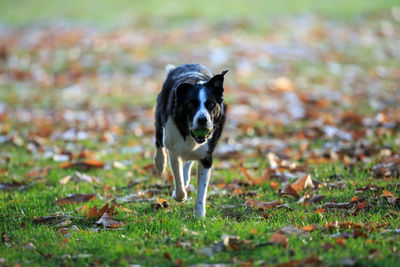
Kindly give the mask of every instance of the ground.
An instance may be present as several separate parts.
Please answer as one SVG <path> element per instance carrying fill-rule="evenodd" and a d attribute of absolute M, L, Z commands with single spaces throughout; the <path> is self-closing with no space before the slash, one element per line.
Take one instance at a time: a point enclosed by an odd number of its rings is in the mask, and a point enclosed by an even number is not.
<path fill-rule="evenodd" d="M 204 4 L 152 1 L 143 5 L 136 1 L 100 1 L 96 4 L 40 0 L 34 5 L 27 1 L 3 1 L 0 5 L 0 202 L 0 264 L 7 266 L 45 265 L 106 265 L 181 266 L 218 263 L 237 266 L 357 265 L 396 266 L 400 258 L 400 190 L 399 186 L 400 168 L 400 31 L 400 10 L 395 1 L 335 1 L 335 6 L 327 1 L 224 1 L 218 4 L 206 0 Z M 166 176 L 160 178 L 154 171 L 153 118 L 155 98 L 162 85 L 165 65 L 188 62 L 204 63 L 217 73 L 227 68 L 225 98 L 229 108 L 226 128 L 216 152 L 205 220 L 193 217 L 195 191 L 191 190 L 188 200 L 181 205 L 170 197 L 173 185 L 169 168 Z"/>

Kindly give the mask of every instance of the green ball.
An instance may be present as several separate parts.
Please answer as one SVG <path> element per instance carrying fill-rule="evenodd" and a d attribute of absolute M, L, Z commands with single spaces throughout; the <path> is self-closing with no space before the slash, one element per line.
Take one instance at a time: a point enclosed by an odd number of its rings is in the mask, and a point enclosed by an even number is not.
<path fill-rule="evenodd" d="M 206 137 L 211 131 L 211 129 L 196 129 L 191 132 L 195 135 L 193 136 L 200 137 Z"/>

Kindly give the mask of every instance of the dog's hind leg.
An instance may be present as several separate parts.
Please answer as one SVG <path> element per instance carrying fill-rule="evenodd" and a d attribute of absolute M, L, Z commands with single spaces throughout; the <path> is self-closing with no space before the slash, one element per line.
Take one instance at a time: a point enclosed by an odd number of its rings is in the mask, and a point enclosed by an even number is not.
<path fill-rule="evenodd" d="M 184 164 L 183 170 L 184 180 L 184 185 L 186 189 L 190 184 L 190 176 L 191 170 L 193 163 L 193 161 L 188 161 L 188 162 Z"/>
<path fill-rule="evenodd" d="M 163 137 L 164 139 L 164 128 L 160 126 L 156 125 L 156 132 L 155 136 L 156 140 L 156 148 L 157 148 L 154 160 L 156 170 L 159 174 L 163 174 L 166 168 L 167 162 L 167 156 L 166 149 L 164 146 Z"/>
<path fill-rule="evenodd" d="M 205 217 L 206 209 L 207 190 L 208 188 L 211 172 L 212 159 L 213 158 L 210 157 L 203 159 L 199 162 L 198 167 L 197 190 L 197 196 L 195 205 L 194 210 L 195 216 L 200 217 Z"/>
<path fill-rule="evenodd" d="M 175 185 L 175 189 L 173 193 L 172 192 L 172 197 L 178 202 L 182 202 L 186 200 L 187 196 L 187 195 L 184 184 L 183 166 L 183 162 L 182 159 L 172 153 L 169 154 L 170 165 L 173 173 Z"/>

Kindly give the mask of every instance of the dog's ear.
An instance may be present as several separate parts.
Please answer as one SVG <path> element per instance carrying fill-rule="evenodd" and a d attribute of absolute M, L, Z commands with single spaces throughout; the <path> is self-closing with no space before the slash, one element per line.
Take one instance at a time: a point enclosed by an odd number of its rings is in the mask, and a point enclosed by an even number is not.
<path fill-rule="evenodd" d="M 208 87 L 212 88 L 216 96 L 220 97 L 222 100 L 222 95 L 224 90 L 223 87 L 224 80 L 224 76 L 228 71 L 229 70 L 225 70 L 218 74 L 216 75 L 209 80 L 206 84 Z"/>
<path fill-rule="evenodd" d="M 183 83 L 179 85 L 178 86 L 175 90 L 175 99 L 179 102 L 184 99 L 187 93 L 192 86 L 192 84 L 187 83 Z"/>

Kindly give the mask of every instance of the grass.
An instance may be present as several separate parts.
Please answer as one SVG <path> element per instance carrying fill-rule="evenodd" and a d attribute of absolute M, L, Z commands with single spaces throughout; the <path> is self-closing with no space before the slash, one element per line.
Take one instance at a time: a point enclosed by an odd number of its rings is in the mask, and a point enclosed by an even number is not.
<path fill-rule="evenodd" d="M 139 1 L 119 0 L 111 1 L 101 0 L 97 2 L 72 0 L 73 1 L 57 0 L 51 1 L 47 0 L 31 1 L 25 0 L 21 1 L 3 0 L 0 3 L 0 15 L 1 21 L 13 24 L 30 23 L 38 20 L 66 18 L 91 22 L 102 23 L 109 25 L 113 23 L 134 19 L 139 19 L 140 21 L 166 19 L 183 22 L 188 19 L 198 18 L 213 22 L 228 18 L 256 19 L 259 23 L 267 23 L 266 18 L 291 15 L 303 12 L 311 12 L 334 18 L 352 18 L 370 13 L 386 11 L 399 3 L 395 0 L 371 1 L 353 0 L 320 1 L 316 0 L 300 0 L 270 1 L 252 0 L 248 1 L 238 0 L 222 0 L 217 3 L 213 1 L 182 1 L 178 0 L 168 1 L 155 0 L 147 1 Z"/>
<path fill-rule="evenodd" d="M 133 189 L 119 189 L 141 175 L 141 167 L 150 163 L 152 159 L 134 160 L 138 168 L 132 172 L 132 177 L 126 177 L 126 173 L 119 170 L 99 170 L 86 172 L 102 179 L 100 184 L 75 183 L 71 182 L 64 186 L 59 185 L 59 179 L 74 171 L 58 169 L 53 160 L 33 161 L 31 155 L 23 148 L 7 145 L 2 147 L 2 151 L 7 151 L 10 160 L 1 168 L 8 168 L 9 177 L 19 181 L 30 168 L 41 166 L 52 166 L 53 168 L 46 177 L 31 183 L 28 189 L 3 192 L 0 196 L 1 215 L 0 219 L 1 231 L 5 231 L 10 240 L 11 248 L 1 245 L 1 254 L 9 263 L 16 262 L 21 264 L 48 265 L 72 264 L 85 265 L 91 263 L 105 265 L 124 265 L 133 264 L 165 266 L 172 265 L 178 259 L 182 259 L 185 266 L 201 262 L 215 263 L 250 261 L 256 262 L 263 261 L 274 264 L 287 262 L 294 259 L 300 260 L 313 255 L 320 255 L 326 265 L 341 264 L 338 260 L 349 257 L 358 259 L 358 264 L 395 266 L 398 258 L 392 256 L 392 252 L 398 245 L 398 235 L 387 232 L 378 232 L 368 233 L 366 238 L 346 239 L 347 247 L 336 245 L 328 251 L 320 245 L 326 243 L 334 244 L 335 238 L 330 235 L 346 231 L 337 229 L 329 234 L 322 230 L 313 231 L 309 236 L 291 236 L 288 247 L 271 246 L 257 248 L 245 247 L 237 251 L 227 251 L 218 253 L 211 257 L 198 253 L 205 247 L 221 239 L 223 234 L 237 235 L 244 240 L 251 240 L 253 245 L 266 242 L 274 231 L 288 225 L 302 226 L 312 224 L 322 226 L 328 222 L 387 223 L 392 228 L 399 228 L 398 211 L 393 212 L 390 206 L 380 206 L 368 211 L 362 211 L 356 216 L 348 215 L 339 210 L 321 215 L 314 213 L 316 206 L 305 207 L 296 203 L 295 198 L 282 198 L 267 184 L 260 187 L 254 186 L 249 190 L 260 189 L 257 199 L 269 201 L 276 199 L 289 204 L 292 210 L 283 209 L 271 210 L 267 219 L 263 218 L 263 213 L 243 206 L 243 198 L 227 195 L 212 195 L 208 202 L 207 216 L 206 220 L 197 220 L 192 215 L 193 197 L 183 204 L 177 204 L 168 195 L 168 190 L 164 190 L 160 197 L 168 199 L 172 206 L 167 210 L 157 210 L 151 207 L 149 203 L 135 204 L 124 204 L 125 208 L 132 210 L 132 214 L 120 210 L 115 218 L 127 224 L 121 229 L 112 230 L 92 229 L 96 227 L 93 220 L 85 219 L 83 214 L 76 210 L 80 205 L 57 206 L 54 201 L 70 193 L 96 193 L 98 198 L 86 205 L 91 206 L 102 206 L 105 202 L 99 199 L 105 196 L 104 185 L 108 185 L 112 188 L 107 193 L 116 196 L 128 195 Z M 327 177 L 343 174 L 349 184 L 345 189 L 323 189 L 318 193 L 327 195 L 326 201 L 347 201 L 355 195 L 355 188 L 368 184 L 377 184 L 366 172 L 346 170 L 341 164 L 320 166 L 315 169 L 314 177 L 321 180 L 329 181 Z M 67 231 L 71 236 L 65 237 L 59 228 L 34 224 L 32 218 L 56 213 L 60 212 L 73 215 L 78 218 L 70 223 L 76 227 Z M 229 182 L 237 178 L 237 174 L 231 171 L 216 169 L 212 183 Z M 157 176 L 147 176 L 145 182 L 134 189 L 143 188 L 162 182 Z M 106 156 L 118 160 L 131 160 L 130 155 L 122 156 L 116 153 Z M 371 260 L 367 257 L 377 248 L 381 255 Z M 189 248 L 180 247 L 178 242 L 189 242 Z M 262 164 L 263 159 L 252 159 L 253 163 Z M 27 243 L 32 243 L 35 248 L 27 247 Z M 387 182 L 381 182 L 385 187 Z M 165 252 L 171 256 L 164 256 Z"/>

